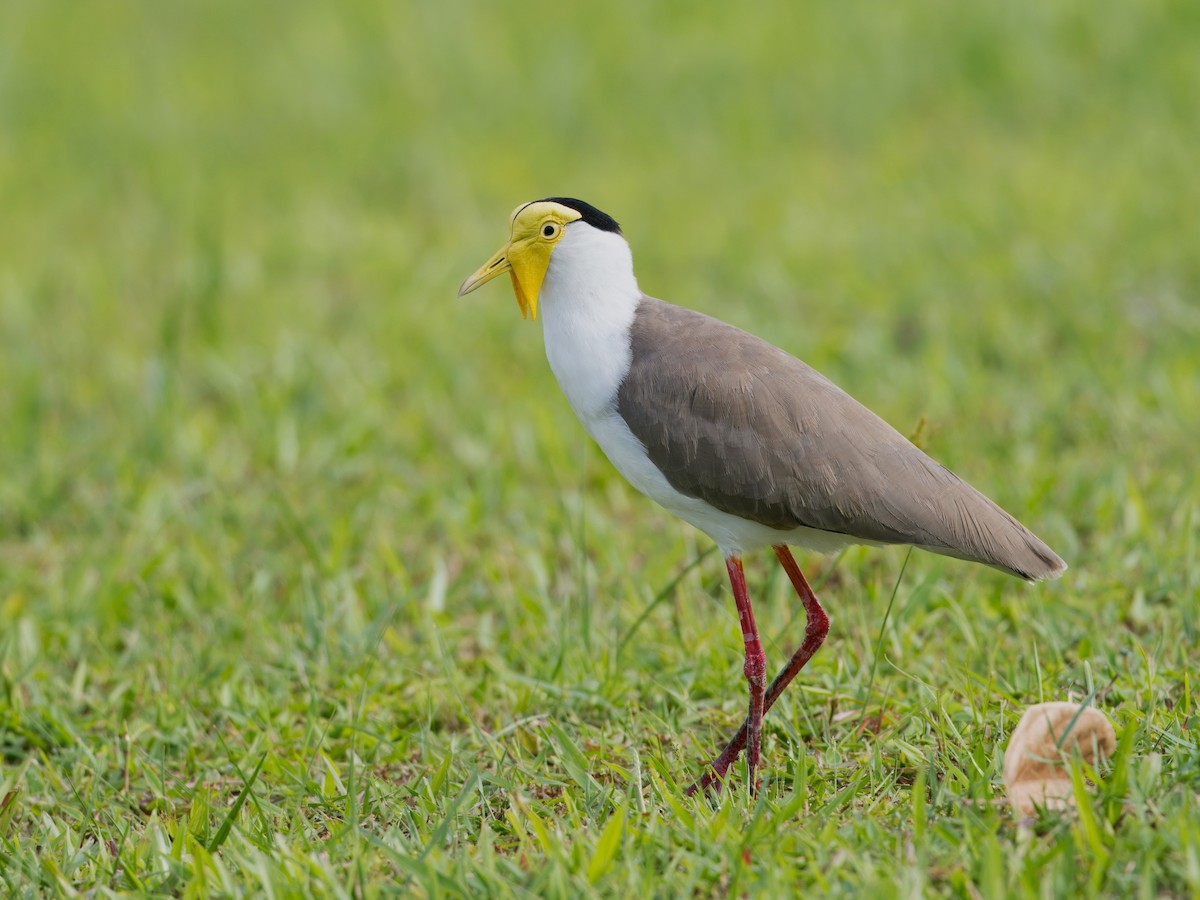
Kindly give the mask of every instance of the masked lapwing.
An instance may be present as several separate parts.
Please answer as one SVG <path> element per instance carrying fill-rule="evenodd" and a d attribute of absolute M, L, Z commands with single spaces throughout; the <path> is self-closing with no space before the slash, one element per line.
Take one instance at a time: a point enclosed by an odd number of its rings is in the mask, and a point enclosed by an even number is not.
<path fill-rule="evenodd" d="M 460 297 L 507 272 L 523 316 L 542 313 L 545 350 L 551 368 L 582 425 L 624 477 L 640 491 L 711 537 L 724 555 L 744 639 L 750 710 L 740 730 L 691 790 L 720 784 L 742 749 L 747 747 L 750 786 L 758 785 L 762 717 L 823 642 L 830 622 L 791 554 L 789 544 L 829 553 L 850 544 L 902 544 L 990 566 L 1032 582 L 1059 576 L 1067 567 L 1061 558 L 1006 511 L 929 456 L 817 371 L 772 344 L 716 319 L 643 294 L 635 277 L 630 248 L 614 218 L 577 199 L 554 197 L 521 205 L 511 215 L 508 243 L 460 286 Z M 742 554 L 770 546 L 774 551 L 806 609 L 807 623 L 801 646 L 769 687 L 765 682 L 765 658 L 743 574 Z"/>

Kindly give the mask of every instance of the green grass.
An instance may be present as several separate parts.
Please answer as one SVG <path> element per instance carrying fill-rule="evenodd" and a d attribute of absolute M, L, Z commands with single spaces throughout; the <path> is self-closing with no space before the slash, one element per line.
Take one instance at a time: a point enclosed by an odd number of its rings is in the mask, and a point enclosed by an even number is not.
<path fill-rule="evenodd" d="M 181 895 L 747 895 L 759 893 L 1200 896 L 1200 482 L 1196 462 L 1200 392 L 1200 178 L 1200 6 L 1182 1 L 796 4 L 698 9 L 667 3 L 90 4 L 13 0 L 0 6 L 0 885 L 18 895 L 86 891 Z M 742 780 L 712 802 L 681 792 L 738 723 L 745 705 L 738 630 L 721 563 L 706 540 L 627 488 L 579 428 L 544 363 L 539 334 L 501 286 L 456 302 L 455 287 L 500 244 L 513 205 L 556 192 L 588 198 L 625 224 L 644 289 L 763 334 L 821 369 L 905 432 L 924 419 L 926 447 L 1032 526 L 1073 565 L 1062 581 L 1033 588 L 973 566 L 893 548 L 800 559 L 834 618 L 831 639 L 766 721 L 764 790 L 751 799 Z M 1080 814 L 1048 814 L 1024 828 L 999 800 L 1006 738 L 1030 702 L 1091 697 L 1114 720 L 1122 748 Z M 800 607 L 768 554 L 747 562 L 771 669 L 781 664 L 804 630 Z"/>

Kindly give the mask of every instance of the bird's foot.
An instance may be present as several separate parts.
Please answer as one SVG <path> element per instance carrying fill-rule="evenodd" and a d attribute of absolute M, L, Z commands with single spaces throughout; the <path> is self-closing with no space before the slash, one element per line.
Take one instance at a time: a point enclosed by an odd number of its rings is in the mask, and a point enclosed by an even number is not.
<path fill-rule="evenodd" d="M 724 783 L 726 772 L 725 768 L 718 770 L 715 760 L 711 767 L 703 776 L 688 787 L 684 793 L 688 796 L 692 796 L 699 792 L 708 793 L 713 790 L 719 792 Z"/>
<path fill-rule="evenodd" d="M 706 772 L 685 791 L 686 795 L 691 796 L 700 791 L 706 793 L 713 791 L 719 792 L 723 786 L 729 769 L 739 756 L 745 745 L 745 725 L 743 728 L 717 758 L 711 761 Z M 751 777 L 756 791 L 758 785 L 755 772 Z"/>
<path fill-rule="evenodd" d="M 711 792 L 718 793 L 724 785 L 728 767 L 719 765 L 715 760 L 702 777 L 690 785 L 685 791 L 686 796 L 692 796 L 699 792 L 707 794 Z M 761 783 L 756 772 L 751 777 L 751 794 L 756 796 Z"/>

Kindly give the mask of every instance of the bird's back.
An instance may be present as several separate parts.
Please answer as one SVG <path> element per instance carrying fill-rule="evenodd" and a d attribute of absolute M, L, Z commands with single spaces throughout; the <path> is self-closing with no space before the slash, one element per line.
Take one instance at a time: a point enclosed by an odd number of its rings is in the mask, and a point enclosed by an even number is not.
<path fill-rule="evenodd" d="M 892 427 L 815 370 L 771 344 L 714 318 L 643 296 L 630 329 L 632 363 L 617 395 L 618 411 L 675 491 L 703 500 L 720 510 L 785 532 L 803 526 L 876 543 L 902 543 L 986 564 L 1033 581 L 1058 576 L 1066 567 L 1062 560 L 1045 544 L 999 506 L 918 449 Z"/>

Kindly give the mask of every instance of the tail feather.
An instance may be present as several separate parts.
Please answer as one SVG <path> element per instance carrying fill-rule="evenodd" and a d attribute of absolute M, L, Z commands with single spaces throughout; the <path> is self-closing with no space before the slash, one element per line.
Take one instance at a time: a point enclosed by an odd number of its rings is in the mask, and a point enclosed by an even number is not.
<path fill-rule="evenodd" d="M 960 513 L 953 526 L 944 529 L 943 536 L 952 538 L 943 544 L 920 544 L 926 549 L 941 554 L 984 564 L 1032 582 L 1055 579 L 1066 571 L 1068 565 L 1050 547 L 1016 519 L 991 500 L 965 482 L 959 481 L 961 496 L 957 498 Z"/>

